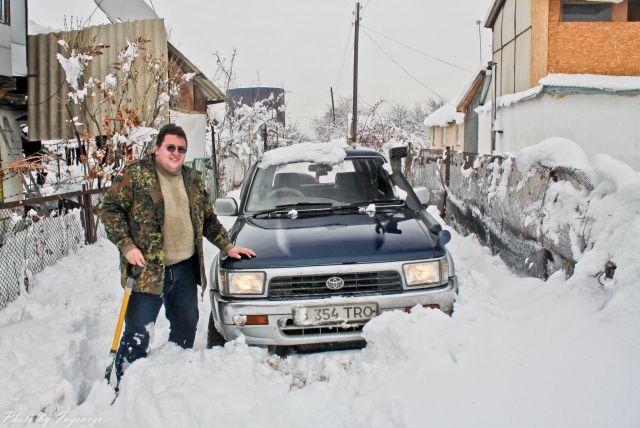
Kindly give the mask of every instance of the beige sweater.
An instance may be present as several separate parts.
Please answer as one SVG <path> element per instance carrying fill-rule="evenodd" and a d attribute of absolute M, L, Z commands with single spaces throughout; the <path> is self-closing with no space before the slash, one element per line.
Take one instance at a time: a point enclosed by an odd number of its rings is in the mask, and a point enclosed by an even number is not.
<path fill-rule="evenodd" d="M 195 248 L 194 231 L 190 215 L 189 203 L 188 198 L 184 184 L 182 174 L 174 175 L 168 175 L 158 167 L 158 175 L 161 189 L 164 201 L 164 241 L 165 265 L 169 266 L 190 258 L 195 252 Z"/>

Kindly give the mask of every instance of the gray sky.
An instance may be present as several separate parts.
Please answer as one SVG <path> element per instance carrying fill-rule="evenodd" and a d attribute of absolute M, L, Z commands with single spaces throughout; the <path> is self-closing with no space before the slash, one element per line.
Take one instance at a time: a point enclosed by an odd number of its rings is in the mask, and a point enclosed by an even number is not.
<path fill-rule="evenodd" d="M 350 0 L 227 0 L 146 0 L 165 21 L 172 43 L 212 78 L 217 67 L 212 52 L 218 51 L 228 57 L 235 46 L 238 50 L 235 66 L 238 83 L 275 82 L 285 86 L 287 103 L 287 120 L 296 122 L 308 132 L 311 118 L 320 116 L 330 102 L 329 88 L 333 85 L 335 97 L 352 95 L 353 44 L 352 24 L 355 2 Z M 477 19 L 483 21 L 492 0 L 362 0 L 359 59 L 359 102 L 366 106 L 381 99 L 410 106 L 429 97 L 438 98 L 425 85 L 447 100 L 454 101 L 480 64 Z M 62 29 L 65 17 L 75 16 L 86 19 L 93 13 L 90 24 L 99 24 L 109 22 L 92 0 L 28 0 L 29 17 L 40 24 Z M 483 61 L 490 59 L 490 32 L 482 29 Z M 446 65 L 424 54 L 431 55 L 469 71 Z"/>

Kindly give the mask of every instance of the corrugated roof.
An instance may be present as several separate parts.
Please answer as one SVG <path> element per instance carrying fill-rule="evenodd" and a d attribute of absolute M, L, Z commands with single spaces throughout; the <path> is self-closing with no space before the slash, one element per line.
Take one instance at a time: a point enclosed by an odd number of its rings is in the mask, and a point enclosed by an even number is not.
<path fill-rule="evenodd" d="M 96 26 L 77 31 L 32 35 L 28 36 L 28 70 L 29 98 L 28 102 L 29 140 L 41 140 L 73 138 L 74 132 L 68 121 L 70 117 L 67 106 L 71 109 L 71 115 L 82 117 L 77 106 L 68 101 L 69 85 L 66 81 L 66 74 L 56 58 L 57 53 L 64 53 L 63 49 L 57 42 L 62 38 L 71 45 L 88 46 L 101 43 L 110 47 L 104 49 L 102 55 L 95 56 L 86 69 L 84 77 L 91 76 L 101 78 L 114 71 L 114 67 L 118 62 L 118 53 L 127 43 L 141 37 L 149 41 L 141 55 L 152 55 L 158 58 L 168 59 L 167 36 L 162 18 Z M 139 61 L 136 69 L 138 76 L 135 87 L 131 87 L 126 104 L 144 118 L 144 112 L 152 110 L 156 107 L 149 104 L 149 99 L 154 97 L 143 97 L 142 94 L 149 93 L 150 83 L 149 75 L 142 72 L 143 61 Z M 99 135 L 98 125 L 91 122 L 87 124 L 91 133 Z M 96 116 L 96 123 L 102 124 L 102 117 Z M 91 111 L 96 106 L 89 103 Z"/>
<path fill-rule="evenodd" d="M 183 72 L 188 73 L 195 73 L 193 80 L 197 87 L 201 90 L 207 101 L 207 104 L 213 104 L 227 101 L 226 100 L 226 96 L 221 90 L 214 85 L 212 81 L 207 78 L 201 70 L 190 61 L 174 46 L 170 43 L 168 43 L 168 51 L 171 56 L 180 62 Z"/>

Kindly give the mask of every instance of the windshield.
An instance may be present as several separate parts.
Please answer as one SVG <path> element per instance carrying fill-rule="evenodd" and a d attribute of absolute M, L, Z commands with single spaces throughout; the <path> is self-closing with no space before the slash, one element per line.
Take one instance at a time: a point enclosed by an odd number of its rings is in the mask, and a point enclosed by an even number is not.
<path fill-rule="evenodd" d="M 383 160 L 379 158 L 347 159 L 336 165 L 319 164 L 310 162 L 298 162 L 257 169 L 248 197 L 246 211 L 251 212 L 274 209 L 280 206 L 303 204 L 331 204 L 332 207 L 395 199 L 392 183 L 388 173 L 383 167 Z"/>

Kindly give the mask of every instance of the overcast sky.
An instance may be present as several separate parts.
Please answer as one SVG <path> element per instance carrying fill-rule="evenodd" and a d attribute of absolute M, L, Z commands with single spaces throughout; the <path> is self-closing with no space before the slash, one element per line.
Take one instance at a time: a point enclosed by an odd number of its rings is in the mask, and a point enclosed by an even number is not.
<path fill-rule="evenodd" d="M 333 85 L 335 97 L 350 96 L 352 91 L 354 1 L 348 0 L 146 0 L 164 20 L 170 34 L 170 41 L 210 77 L 214 75 L 216 64 L 213 52 L 217 50 L 228 57 L 234 47 L 239 50 L 235 66 L 238 83 L 273 82 L 283 85 L 286 91 L 287 120 L 296 122 L 308 132 L 311 118 L 321 116 L 330 101 L 330 89 Z M 359 59 L 359 102 L 366 106 L 381 99 L 410 106 L 429 97 L 436 99 L 440 96 L 453 103 L 480 65 L 479 38 L 476 20 L 484 21 L 492 0 L 362 0 Z M 29 17 L 40 24 L 62 29 L 65 17 L 91 18 L 90 24 L 108 23 L 107 19 L 92 0 L 28 0 Z M 482 29 L 483 61 L 490 59 L 490 32 Z M 454 65 L 447 65 L 432 56 Z"/>

